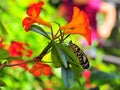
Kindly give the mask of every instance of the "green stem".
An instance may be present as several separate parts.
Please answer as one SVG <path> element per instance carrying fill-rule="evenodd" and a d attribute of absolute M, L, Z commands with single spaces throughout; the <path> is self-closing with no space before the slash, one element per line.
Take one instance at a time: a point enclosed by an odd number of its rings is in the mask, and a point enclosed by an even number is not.
<path fill-rule="evenodd" d="M 40 55 L 35 58 L 36 59 L 37 59 L 41 61 L 41 60 L 47 52 L 51 47 L 51 46 L 53 43 L 53 41 L 51 41 L 44 49 L 40 54 Z"/>
<path fill-rule="evenodd" d="M 51 29 L 52 39 L 54 35 L 53 34 L 53 30 L 51 26 L 50 31 Z"/>
<path fill-rule="evenodd" d="M 61 39 L 60 42 L 61 43 L 67 38 L 71 35 L 70 34 L 68 35 L 64 38 Z"/>
<path fill-rule="evenodd" d="M 71 35 L 69 33 L 64 39 L 63 37 L 63 41 Z"/>

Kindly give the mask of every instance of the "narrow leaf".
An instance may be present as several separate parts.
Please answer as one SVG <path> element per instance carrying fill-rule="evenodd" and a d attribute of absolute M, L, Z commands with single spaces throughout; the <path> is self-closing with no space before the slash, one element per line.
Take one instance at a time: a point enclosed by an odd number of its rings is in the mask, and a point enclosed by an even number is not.
<path fill-rule="evenodd" d="M 0 28 L 1 26 L 0 33 L 2 33 L 4 35 L 8 34 L 8 33 L 5 27 L 6 25 L 5 21 L 4 24 L 1 19 L 0 21 Z"/>
<path fill-rule="evenodd" d="M 3 59 L 8 58 L 10 56 L 8 51 L 4 49 L 0 49 L 0 60 Z"/>
<path fill-rule="evenodd" d="M 60 48 L 64 50 L 64 52 L 68 55 L 68 59 L 66 60 L 71 64 L 72 72 L 73 70 L 75 80 L 80 84 L 79 78 L 82 76 L 82 68 L 77 57 L 76 56 L 71 50 L 68 46 L 63 45 L 62 44 Z"/>
<path fill-rule="evenodd" d="M 44 29 L 37 25 L 32 25 L 30 28 L 30 30 L 40 34 L 49 39 L 50 39 L 49 35 L 47 33 Z"/>
<path fill-rule="evenodd" d="M 56 55 L 57 54 L 60 61 L 61 61 L 65 68 L 67 68 L 68 67 L 67 62 L 66 56 L 64 55 L 66 55 L 62 49 L 61 50 L 59 46 L 61 46 L 61 44 L 54 44 L 53 47 L 56 51 Z"/>
<path fill-rule="evenodd" d="M 67 71 L 67 76 L 70 87 L 73 85 L 74 81 L 74 75 L 72 70 L 70 69 L 72 68 L 68 68 Z"/>
<path fill-rule="evenodd" d="M 92 70 L 92 74 L 90 78 L 91 82 L 98 84 L 96 85 L 101 85 L 106 83 L 111 84 L 115 84 L 116 85 L 117 84 L 116 80 L 120 81 L 120 76 L 116 74 L 112 73 L 109 73 L 98 70 Z M 97 76 L 97 77 L 96 78 L 96 76 Z M 119 84 L 120 84 L 120 83 L 119 82 Z"/>
<path fill-rule="evenodd" d="M 68 59 L 71 63 L 71 61 L 78 66 L 80 66 L 79 61 L 75 54 L 73 53 L 69 47 L 61 44 L 60 46 L 59 44 L 59 48 L 65 52 L 71 59 L 72 60 Z M 81 69 L 82 69 L 82 68 L 81 67 Z"/>
<path fill-rule="evenodd" d="M 67 71 L 65 67 L 64 69 L 63 65 L 61 69 L 62 79 L 64 83 L 67 88 L 69 87 L 69 84 L 67 78 Z"/>
<path fill-rule="evenodd" d="M 80 80 L 78 79 L 82 76 L 82 72 L 81 67 L 79 67 L 73 64 L 71 64 L 72 71 L 74 72 L 75 80 Z"/>
<path fill-rule="evenodd" d="M 62 66 L 61 70 L 62 76 L 63 81 L 66 87 L 68 88 L 72 87 L 72 86 L 74 82 L 74 76 L 72 70 L 70 68 L 66 68 Z"/>
<path fill-rule="evenodd" d="M 0 87 L 6 86 L 5 82 L 0 79 Z"/>
<path fill-rule="evenodd" d="M 21 57 L 9 57 L 5 59 L 9 60 L 23 60 L 23 58 Z"/>
<path fill-rule="evenodd" d="M 58 68 L 62 66 L 62 64 L 58 57 L 57 53 L 55 48 L 52 48 L 51 54 L 51 58 L 55 67 Z"/>

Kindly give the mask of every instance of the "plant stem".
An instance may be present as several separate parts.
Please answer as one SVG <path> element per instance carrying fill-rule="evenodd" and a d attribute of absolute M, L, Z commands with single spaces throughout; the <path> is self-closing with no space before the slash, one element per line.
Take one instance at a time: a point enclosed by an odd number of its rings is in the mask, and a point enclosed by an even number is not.
<path fill-rule="evenodd" d="M 40 55 L 35 58 L 36 59 L 41 61 L 41 60 L 43 57 L 51 47 L 51 46 L 53 43 L 53 41 L 51 41 L 44 49 L 40 54 Z"/>
<path fill-rule="evenodd" d="M 35 61 L 41 61 L 41 60 L 44 56 L 45 54 L 46 56 L 47 51 L 50 49 L 53 42 L 51 41 L 44 49 L 40 54 L 40 55 L 35 58 L 31 60 L 20 63 L 14 64 L 8 64 L 4 63 L 0 65 L 0 69 L 5 68 L 3 67 L 8 67 L 17 66 L 23 64 L 29 63 Z"/>
<path fill-rule="evenodd" d="M 9 67 L 16 66 L 23 64 L 29 63 L 35 61 L 34 59 L 32 60 L 26 61 L 21 63 L 13 64 L 6 64 L 5 67 Z"/>
<path fill-rule="evenodd" d="M 53 36 L 53 31 L 52 26 L 50 29 L 52 34 L 52 39 L 54 35 Z"/>
<path fill-rule="evenodd" d="M 63 41 L 71 35 L 69 33 L 64 39 L 63 37 Z"/>

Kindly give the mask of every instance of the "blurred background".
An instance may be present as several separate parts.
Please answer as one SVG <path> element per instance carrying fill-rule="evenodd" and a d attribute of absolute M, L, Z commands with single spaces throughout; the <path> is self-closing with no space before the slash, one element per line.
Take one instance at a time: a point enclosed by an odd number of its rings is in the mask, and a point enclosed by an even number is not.
<path fill-rule="evenodd" d="M 91 90 L 119 90 L 120 88 L 120 1 L 118 0 L 103 0 L 106 2 L 112 4 L 115 8 L 117 12 L 117 15 L 115 25 L 112 31 L 112 32 L 111 36 L 107 39 L 102 40 L 100 44 L 96 41 L 89 47 L 84 47 L 85 50 L 87 50 L 86 52 L 90 58 L 91 68 L 92 69 L 88 70 L 91 74 L 89 78 L 89 83 L 87 82 L 86 75 L 84 76 L 80 79 L 82 84 L 83 84 L 82 89 L 82 90 L 86 90 L 86 88 L 89 88 Z M 33 53 L 31 57 L 30 58 L 37 56 L 43 49 L 47 44 L 48 40 L 42 36 L 38 35 L 37 33 L 31 32 L 25 32 L 25 31 L 22 26 L 22 21 L 23 19 L 26 15 L 26 11 L 29 5 L 33 3 L 39 2 L 41 0 L 0 0 L 0 48 L 8 49 L 13 41 L 25 43 L 28 43 L 29 45 L 28 49 L 33 51 Z M 0 90 L 67 90 L 65 87 L 61 77 L 60 69 L 56 69 L 51 65 L 52 67 L 53 75 L 52 75 L 48 77 L 45 76 L 35 77 L 28 72 L 26 71 L 22 68 L 13 68 L 11 67 L 0 70 L 0 79 L 2 79 L 6 84 L 6 86 L 2 87 L 0 87 Z M 67 22 L 65 18 L 61 17 L 61 18 L 56 16 L 57 11 L 58 13 L 58 8 L 61 3 L 61 0 L 43 0 L 45 3 L 42 9 L 41 17 L 45 19 L 46 20 L 51 21 L 53 20 L 63 25 Z M 103 14 L 99 13 L 97 15 L 97 21 L 99 21 L 99 25 L 101 24 L 104 19 L 105 18 Z M 73 86 L 69 89 L 72 90 L 81 90 L 78 84 L 73 82 Z M 78 36 L 73 36 L 69 37 L 79 45 Z M 45 57 L 46 60 L 50 61 L 50 54 Z M 30 67 L 33 64 L 29 64 Z M 89 84 L 89 87 L 86 86 Z M 27 58 L 28 60 L 28 57 L 24 57 Z M 88 73 L 89 74 L 87 71 L 86 74 Z"/>

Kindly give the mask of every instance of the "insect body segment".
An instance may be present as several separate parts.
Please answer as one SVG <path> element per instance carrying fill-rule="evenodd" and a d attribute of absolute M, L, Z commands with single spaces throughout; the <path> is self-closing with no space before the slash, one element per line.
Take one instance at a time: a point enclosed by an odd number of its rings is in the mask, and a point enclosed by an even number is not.
<path fill-rule="evenodd" d="M 70 49 L 73 51 L 78 58 L 81 65 L 82 65 L 83 69 L 88 69 L 90 65 L 89 64 L 88 58 L 87 57 L 83 51 L 76 45 L 71 42 L 73 41 L 70 41 L 69 44 Z"/>

